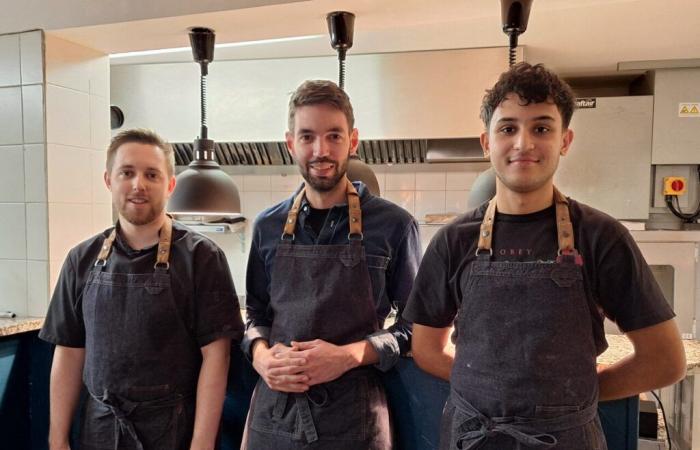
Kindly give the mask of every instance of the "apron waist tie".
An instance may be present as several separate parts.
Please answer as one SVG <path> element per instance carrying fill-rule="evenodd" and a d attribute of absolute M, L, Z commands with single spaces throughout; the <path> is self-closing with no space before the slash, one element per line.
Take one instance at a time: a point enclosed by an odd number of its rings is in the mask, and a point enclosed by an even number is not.
<path fill-rule="evenodd" d="M 457 448 L 464 450 L 475 449 L 491 437 L 497 434 L 502 434 L 510 436 L 523 445 L 536 448 L 551 448 L 557 444 L 557 439 L 548 433 L 562 431 L 584 425 L 594 419 L 597 412 L 597 407 L 595 403 L 577 411 L 552 418 L 544 419 L 519 417 L 515 416 L 509 417 L 487 417 L 480 412 L 471 404 L 459 394 L 452 390 L 450 394 L 450 399 L 457 410 L 469 417 L 463 423 L 477 419 L 481 426 L 476 430 L 470 430 L 459 434 L 456 440 Z"/>
<path fill-rule="evenodd" d="M 114 450 L 118 450 L 120 440 L 122 435 L 128 435 L 132 439 L 136 446 L 137 450 L 144 450 L 144 447 L 136 431 L 133 421 L 127 417 L 137 408 L 153 408 L 158 409 L 162 408 L 173 407 L 180 403 L 186 396 L 179 394 L 175 394 L 159 399 L 140 402 L 131 401 L 105 389 L 103 396 L 99 397 L 90 392 L 88 393 L 94 400 L 107 409 L 114 417 Z"/>

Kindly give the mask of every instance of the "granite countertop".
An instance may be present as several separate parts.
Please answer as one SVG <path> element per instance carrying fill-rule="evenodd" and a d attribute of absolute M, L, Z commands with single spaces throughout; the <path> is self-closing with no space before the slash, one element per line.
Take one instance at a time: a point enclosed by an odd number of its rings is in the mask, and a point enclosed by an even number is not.
<path fill-rule="evenodd" d="M 601 355 L 598 358 L 597 362 L 600 364 L 612 364 L 620 360 L 634 351 L 631 343 L 627 337 L 623 335 L 617 335 L 607 334 L 606 338 L 609 344 L 609 348 Z M 685 349 L 688 375 L 694 375 L 700 372 L 700 341 L 696 340 L 682 340 Z"/>
<path fill-rule="evenodd" d="M 8 336 L 40 329 L 44 321 L 44 317 L 18 317 L 14 318 L 0 318 L 0 337 L 4 336 Z"/>

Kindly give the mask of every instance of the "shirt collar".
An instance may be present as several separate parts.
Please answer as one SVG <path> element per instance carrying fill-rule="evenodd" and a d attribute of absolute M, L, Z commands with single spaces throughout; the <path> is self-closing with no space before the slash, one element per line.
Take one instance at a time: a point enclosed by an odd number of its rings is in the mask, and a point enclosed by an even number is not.
<path fill-rule="evenodd" d="M 372 195 L 369 191 L 365 184 L 360 181 L 354 181 L 352 182 L 358 193 L 361 203 L 363 203 Z M 306 197 L 304 196 L 301 203 L 300 207 L 302 212 L 309 211 L 303 207 L 307 206 L 311 207 Z M 303 185 L 300 185 L 297 189 L 292 197 L 292 201 L 296 196 L 302 189 Z M 347 205 L 347 201 L 339 204 L 335 205 L 331 209 L 338 207 L 344 207 Z"/>

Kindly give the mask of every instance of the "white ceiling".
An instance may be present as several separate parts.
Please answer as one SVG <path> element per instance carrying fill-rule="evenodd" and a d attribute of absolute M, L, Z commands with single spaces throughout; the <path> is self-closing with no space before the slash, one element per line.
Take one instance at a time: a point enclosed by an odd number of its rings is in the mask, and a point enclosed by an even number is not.
<path fill-rule="evenodd" d="M 333 55 L 327 35 L 325 16 L 330 11 L 345 10 L 356 13 L 355 43 L 349 54 L 349 66 L 353 54 L 436 49 L 505 46 L 509 42 L 501 30 L 499 0 L 313 0 L 273 5 L 266 1 L 265 6 L 119 23 L 50 30 L 51 34 L 109 53 L 188 46 L 187 29 L 193 26 L 206 26 L 217 30 L 217 44 L 297 36 L 318 36 L 311 39 L 293 42 L 255 45 L 217 50 L 216 60 Z M 700 58 L 700 0 L 534 0 L 527 32 L 520 37 L 528 61 L 544 63 L 566 76 L 583 76 L 615 73 L 618 62 L 628 61 Z M 163 55 L 116 60 L 112 63 L 191 61 L 191 54 L 183 52 Z"/>

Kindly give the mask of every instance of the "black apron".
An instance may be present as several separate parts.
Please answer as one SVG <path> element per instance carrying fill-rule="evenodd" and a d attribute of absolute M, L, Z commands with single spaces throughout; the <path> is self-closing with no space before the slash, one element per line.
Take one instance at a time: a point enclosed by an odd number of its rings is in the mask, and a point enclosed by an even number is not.
<path fill-rule="evenodd" d="M 481 226 L 476 259 L 460 281 L 463 298 L 457 317 L 456 353 L 451 376 L 451 392 L 443 414 L 440 449 L 530 449 L 599 450 L 607 448 L 597 414 L 598 380 L 596 372 L 596 349 L 593 334 L 590 308 L 584 290 L 581 257 L 575 249 L 567 199 L 554 188 L 559 252 L 555 262 L 493 262 L 491 243 L 496 206 L 495 198 L 490 202 Z"/>
<path fill-rule="evenodd" d="M 322 339 L 336 345 L 343 345 L 363 340 L 378 328 L 375 308 L 362 239 L 361 211 L 359 197 L 352 183 L 347 182 L 347 195 L 350 231 L 347 245 L 298 245 L 294 243 L 294 233 L 299 209 L 305 190 L 298 194 L 289 213 L 282 236 L 277 248 L 271 276 L 270 306 L 273 318 L 269 342 L 270 346 L 279 343 L 290 345 L 291 341 L 304 341 Z M 391 430 L 385 394 L 375 369 L 371 367 L 361 367 L 350 371 L 334 381 L 313 386 L 304 394 L 286 393 L 271 390 L 261 378 L 258 382 L 251 402 L 242 449 L 255 450 L 329 449 L 338 450 L 391 450 Z"/>
<path fill-rule="evenodd" d="M 116 227 L 105 241 L 94 267 L 89 275 L 83 295 L 83 312 L 86 331 L 86 357 L 83 377 L 88 393 L 81 424 L 80 449 L 120 449 L 159 450 L 188 449 L 191 442 L 194 420 L 195 394 L 201 359 L 200 349 L 178 310 L 171 289 L 169 266 L 172 221 L 169 217 L 161 230 L 154 272 L 141 274 L 107 272 L 108 257 L 116 236 Z"/>

